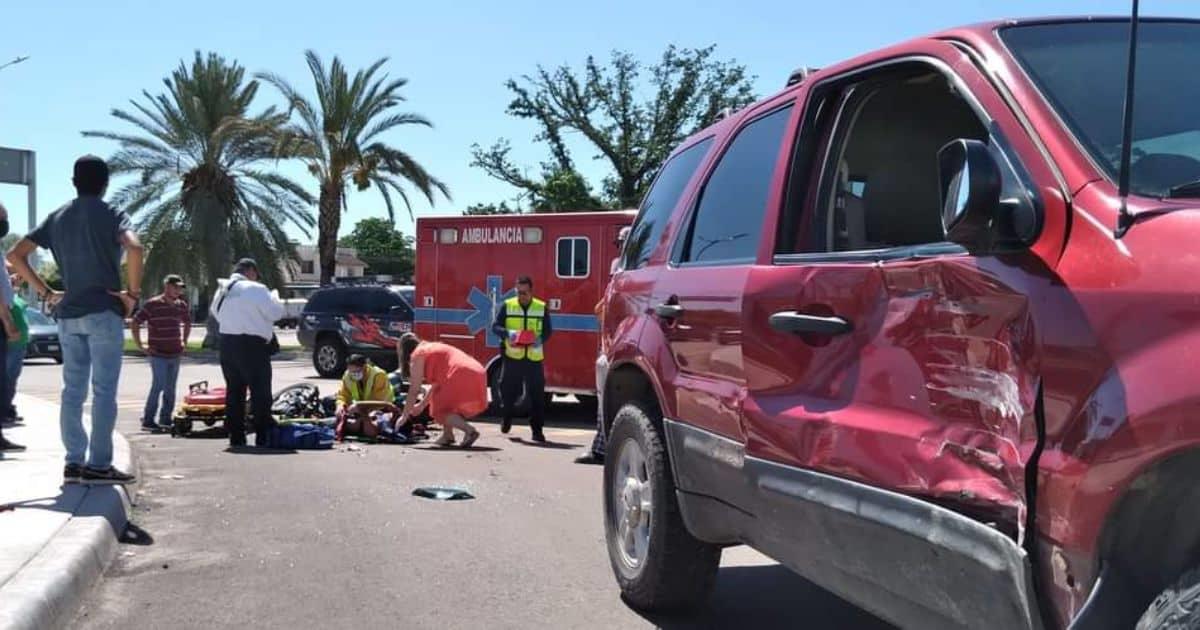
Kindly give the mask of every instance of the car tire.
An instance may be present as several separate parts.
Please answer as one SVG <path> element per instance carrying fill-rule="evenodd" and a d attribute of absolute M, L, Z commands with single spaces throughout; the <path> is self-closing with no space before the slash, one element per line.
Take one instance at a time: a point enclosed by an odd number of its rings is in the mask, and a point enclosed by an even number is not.
<path fill-rule="evenodd" d="M 340 379 L 345 369 L 347 354 L 345 346 L 340 339 L 327 336 L 318 340 L 314 346 L 312 358 L 314 368 L 322 378 Z"/>
<path fill-rule="evenodd" d="M 606 542 L 611 565 L 623 596 L 630 605 L 641 610 L 660 612 L 692 608 L 706 599 L 714 584 L 721 557 L 721 547 L 700 541 L 687 530 L 680 513 L 666 446 L 652 415 L 641 403 L 625 404 L 617 413 L 608 443 L 604 472 L 604 503 Z"/>
<path fill-rule="evenodd" d="M 1186 573 L 1173 584 L 1156 597 L 1144 613 L 1136 626 L 1137 630 L 1194 630 L 1200 627 L 1200 567 Z"/>

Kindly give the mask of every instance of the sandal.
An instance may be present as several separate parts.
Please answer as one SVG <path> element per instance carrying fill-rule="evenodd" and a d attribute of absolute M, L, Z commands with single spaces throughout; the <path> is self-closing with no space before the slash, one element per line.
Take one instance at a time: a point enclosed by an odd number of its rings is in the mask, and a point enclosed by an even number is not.
<path fill-rule="evenodd" d="M 477 430 L 472 430 L 471 433 L 464 438 L 461 444 L 462 448 L 468 448 L 473 445 L 480 436 L 480 432 Z"/>

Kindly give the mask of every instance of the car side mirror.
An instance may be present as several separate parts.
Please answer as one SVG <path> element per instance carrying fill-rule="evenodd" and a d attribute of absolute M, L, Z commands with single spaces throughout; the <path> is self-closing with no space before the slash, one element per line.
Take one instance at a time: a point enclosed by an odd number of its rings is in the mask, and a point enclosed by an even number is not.
<path fill-rule="evenodd" d="M 631 226 L 624 226 L 619 230 L 617 238 L 615 243 L 617 246 L 618 250 L 622 249 L 624 244 L 628 238 L 631 231 Z"/>
<path fill-rule="evenodd" d="M 983 246 L 991 240 L 993 225 L 999 212 L 1001 196 L 1001 180 L 1000 169 L 985 143 L 968 139 L 956 139 L 942 147 L 938 153 L 939 174 L 942 193 L 942 222 L 947 240 L 971 249 Z"/>

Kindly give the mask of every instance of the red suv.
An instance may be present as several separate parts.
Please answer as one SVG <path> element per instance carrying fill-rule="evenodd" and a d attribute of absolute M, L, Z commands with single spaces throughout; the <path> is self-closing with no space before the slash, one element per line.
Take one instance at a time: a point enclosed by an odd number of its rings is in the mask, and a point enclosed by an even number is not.
<path fill-rule="evenodd" d="M 911 628 L 1196 627 L 1200 620 L 1200 358 L 1200 119 L 1200 20 L 1141 20 L 1128 199 L 1118 196 L 1129 19 L 1058 19 L 1005 22 L 950 30 L 789 79 L 786 89 L 699 132 L 674 151 L 645 198 L 605 298 L 602 334 L 609 371 L 600 388 L 610 445 L 605 470 L 605 517 L 611 566 L 629 603 L 662 610 L 696 603 L 708 593 L 724 546 L 748 544 L 884 619 Z"/>

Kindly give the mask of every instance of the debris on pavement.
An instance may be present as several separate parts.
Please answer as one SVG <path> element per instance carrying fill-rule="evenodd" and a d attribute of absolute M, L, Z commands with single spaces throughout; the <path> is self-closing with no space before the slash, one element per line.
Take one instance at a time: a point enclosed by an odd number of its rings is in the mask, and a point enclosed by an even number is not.
<path fill-rule="evenodd" d="M 418 487 L 411 493 L 415 496 L 437 500 L 467 500 L 476 498 L 465 490 L 457 488 L 435 487 Z"/>

